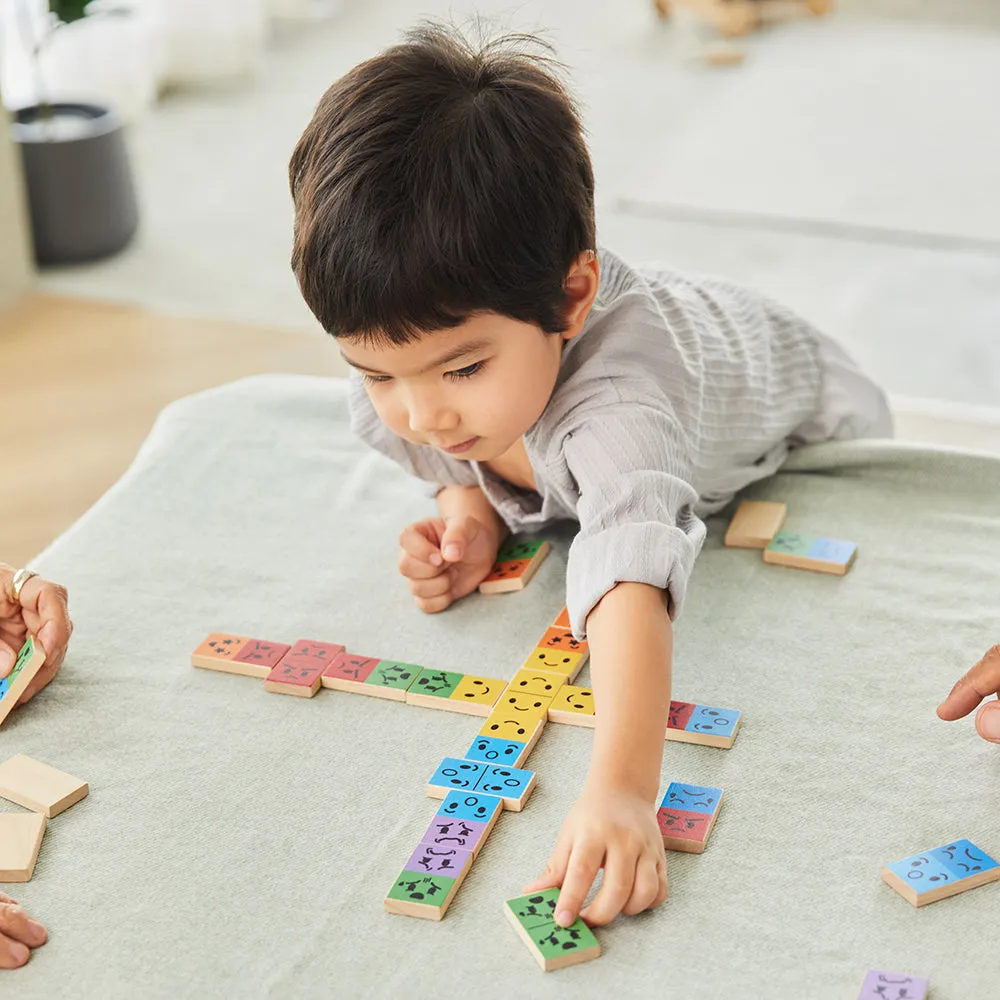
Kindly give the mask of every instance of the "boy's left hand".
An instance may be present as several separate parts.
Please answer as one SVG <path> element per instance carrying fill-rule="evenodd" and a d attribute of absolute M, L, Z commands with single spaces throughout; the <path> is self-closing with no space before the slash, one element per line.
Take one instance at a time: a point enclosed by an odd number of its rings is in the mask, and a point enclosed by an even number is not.
<path fill-rule="evenodd" d="M 636 792 L 596 785 L 587 787 L 564 821 L 555 849 L 542 875 L 524 888 L 525 894 L 557 886 L 562 886 L 556 909 L 556 923 L 568 927 L 580 914 L 590 926 L 607 924 L 620 913 L 631 915 L 657 906 L 667 898 L 668 890 L 665 854 L 654 805 Z M 605 869 L 602 886 L 588 907 L 580 911 L 601 866 Z"/>

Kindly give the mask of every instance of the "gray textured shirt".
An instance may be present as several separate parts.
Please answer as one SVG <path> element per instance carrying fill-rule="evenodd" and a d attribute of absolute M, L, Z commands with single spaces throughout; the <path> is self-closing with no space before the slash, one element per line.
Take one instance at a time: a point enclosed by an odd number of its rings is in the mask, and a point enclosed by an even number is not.
<path fill-rule="evenodd" d="M 635 268 L 602 248 L 599 292 L 582 332 L 564 347 L 556 387 L 541 417 L 523 436 L 538 492 L 515 488 L 475 462 L 461 461 L 433 448 L 406 442 L 380 422 L 359 376 L 353 372 L 350 399 L 353 430 L 369 444 L 432 485 L 479 485 L 511 531 L 535 531 L 558 519 L 576 519 L 581 527 L 570 548 L 567 571 L 567 604 L 574 633 L 583 639 L 589 610 L 618 582 L 643 582 L 668 591 L 671 617 L 680 613 L 688 579 L 707 532 L 701 518 L 724 507 L 740 489 L 777 471 L 794 443 L 794 430 L 819 409 L 823 376 L 815 330 L 792 312 L 756 293 L 720 280 L 649 267 Z"/>

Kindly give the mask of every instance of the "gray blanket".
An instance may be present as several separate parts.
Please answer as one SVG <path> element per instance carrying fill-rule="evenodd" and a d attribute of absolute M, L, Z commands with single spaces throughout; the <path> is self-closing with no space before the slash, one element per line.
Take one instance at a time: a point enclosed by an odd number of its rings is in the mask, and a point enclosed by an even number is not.
<path fill-rule="evenodd" d="M 500 904 L 540 870 L 585 776 L 591 731 L 550 724 L 530 760 L 539 786 L 524 812 L 504 814 L 442 924 L 383 914 L 382 899 L 437 808 L 422 789 L 442 756 L 462 754 L 478 727 L 477 719 L 325 690 L 312 700 L 271 695 L 252 679 L 192 669 L 189 653 L 213 629 L 290 642 L 302 637 L 343 643 L 356 652 L 498 677 L 511 677 L 562 603 L 569 528 L 549 533 L 555 551 L 521 594 L 470 598 L 438 617 L 417 612 L 395 569 L 397 531 L 433 509 L 417 483 L 350 438 L 341 382 L 274 375 L 246 380 L 175 403 L 164 412 L 128 474 L 35 564 L 69 586 L 77 633 L 59 679 L 0 730 L 0 758 L 24 752 L 90 781 L 91 796 L 50 823 L 32 881 L 14 892 L 50 928 L 51 940 L 20 972 L 0 973 L 0 996 L 34 998 L 319 997 L 521 997 L 853 998 L 870 966 L 928 976 L 934 1000 L 982 1000 L 1000 994 L 997 949 L 1000 884 L 915 910 L 879 880 L 880 865 L 964 836 L 1000 856 L 1000 751 L 976 739 L 969 720 L 945 725 L 933 711 L 954 680 L 1000 636 L 1000 459 L 879 443 L 820 446 L 796 453 L 784 470 L 749 495 L 789 503 L 789 527 L 857 541 L 859 560 L 845 579 L 763 565 L 759 553 L 722 547 L 726 517 L 713 519 L 677 632 L 674 697 L 744 710 L 744 725 L 731 751 L 667 743 L 661 779 L 722 786 L 726 803 L 704 855 L 669 855 L 670 899 L 658 910 L 598 931 L 606 954 L 598 961 L 545 976 L 506 922 Z"/>

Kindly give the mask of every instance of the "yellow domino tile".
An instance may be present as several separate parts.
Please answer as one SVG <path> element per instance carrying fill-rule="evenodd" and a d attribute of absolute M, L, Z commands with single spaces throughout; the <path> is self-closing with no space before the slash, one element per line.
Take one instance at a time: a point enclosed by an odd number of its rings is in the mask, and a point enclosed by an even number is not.
<path fill-rule="evenodd" d="M 449 696 L 449 701 L 460 702 L 463 707 L 459 710 L 473 715 L 488 716 L 505 689 L 507 683 L 500 679 L 469 675 L 465 675 Z"/>
<path fill-rule="evenodd" d="M 523 665 L 522 669 L 531 669 L 563 675 L 570 683 L 574 680 L 582 667 L 584 658 L 582 653 L 572 653 L 539 647 L 535 648 Z"/>
<path fill-rule="evenodd" d="M 547 710 L 534 713 L 520 713 L 513 710 L 508 712 L 496 707 L 479 731 L 478 735 L 510 740 L 525 741 L 530 739 L 540 723 L 544 724 L 547 720 Z"/>
<path fill-rule="evenodd" d="M 565 675 L 538 670 L 523 668 L 516 673 L 507 686 L 507 690 L 549 697 L 554 697 L 556 693 L 566 682 Z"/>
<path fill-rule="evenodd" d="M 592 689 L 569 685 L 565 685 L 560 689 L 550 705 L 548 711 L 548 721 L 591 727 L 596 725 L 594 696 Z"/>

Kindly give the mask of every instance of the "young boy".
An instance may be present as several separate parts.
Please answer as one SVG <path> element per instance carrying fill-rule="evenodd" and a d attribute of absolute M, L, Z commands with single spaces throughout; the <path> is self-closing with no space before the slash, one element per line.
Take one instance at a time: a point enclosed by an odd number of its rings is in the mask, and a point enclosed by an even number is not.
<path fill-rule="evenodd" d="M 581 527 L 569 551 L 566 598 L 574 633 L 591 644 L 591 681 L 599 713 L 590 768 L 582 795 L 567 818 L 544 873 L 524 891 L 561 885 L 556 920 L 565 925 L 575 919 L 601 866 L 603 886 L 582 914 L 594 926 L 658 905 L 667 895 L 666 866 L 655 811 L 670 690 L 672 628 L 706 530 L 701 518 L 724 507 L 740 489 L 775 472 L 796 444 L 836 438 L 892 435 L 885 397 L 839 348 L 789 311 L 753 293 L 720 281 L 632 267 L 595 243 L 592 170 L 577 110 L 545 58 L 526 53 L 524 36 L 475 47 L 447 29 L 427 25 L 332 84 L 290 159 L 290 182 L 297 216 L 292 264 L 306 301 L 351 366 L 352 425 L 364 440 L 431 485 L 441 513 L 402 531 L 399 565 L 421 610 L 437 613 L 478 587 L 507 531 L 534 531 L 557 519 L 574 518 Z"/>

